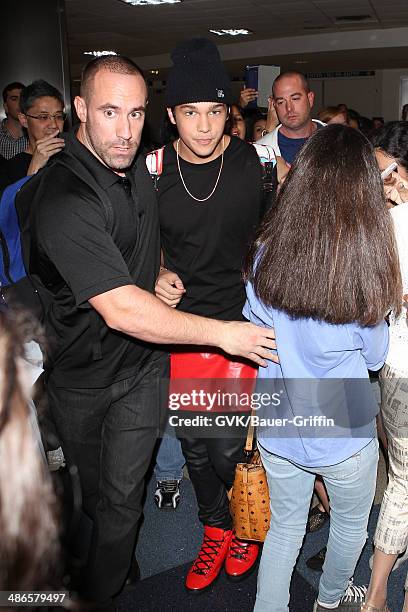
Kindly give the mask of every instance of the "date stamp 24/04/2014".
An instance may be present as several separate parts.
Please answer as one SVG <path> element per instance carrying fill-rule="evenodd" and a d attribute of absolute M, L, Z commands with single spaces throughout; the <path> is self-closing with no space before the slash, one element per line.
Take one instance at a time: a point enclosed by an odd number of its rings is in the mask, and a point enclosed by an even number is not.
<path fill-rule="evenodd" d="M 68 606 L 70 598 L 68 591 L 0 591 L 0 607 L 25 607 L 48 606 Z"/>

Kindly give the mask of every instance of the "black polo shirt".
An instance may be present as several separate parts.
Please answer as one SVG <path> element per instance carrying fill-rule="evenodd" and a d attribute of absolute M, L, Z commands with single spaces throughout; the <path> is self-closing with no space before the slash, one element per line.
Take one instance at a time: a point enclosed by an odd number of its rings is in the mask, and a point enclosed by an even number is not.
<path fill-rule="evenodd" d="M 122 286 L 134 284 L 153 293 L 158 272 L 160 247 L 158 217 L 155 193 L 142 156 L 138 157 L 124 179 L 106 167 L 72 134 L 67 137 L 66 147 L 55 164 L 43 172 L 32 205 L 31 221 L 32 251 L 35 255 L 30 271 L 38 273 L 43 283 L 51 289 L 55 296 L 46 318 L 46 329 L 49 346 L 49 360 L 47 366 L 54 383 L 62 387 L 103 387 L 132 375 L 152 356 L 156 356 L 156 347 L 111 329 L 87 301 L 92 297 Z M 78 162 L 84 173 L 89 172 L 106 194 L 110 207 L 105 205 L 87 180 L 78 175 Z M 76 174 L 69 168 L 75 160 Z"/>

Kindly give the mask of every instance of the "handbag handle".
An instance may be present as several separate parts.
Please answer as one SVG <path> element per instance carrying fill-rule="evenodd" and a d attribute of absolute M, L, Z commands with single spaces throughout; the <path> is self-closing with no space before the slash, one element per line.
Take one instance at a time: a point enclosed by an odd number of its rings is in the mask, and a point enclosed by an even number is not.
<path fill-rule="evenodd" d="M 254 427 L 252 418 L 254 414 L 254 410 L 252 409 L 250 417 L 250 423 L 248 429 L 245 447 L 245 453 L 249 455 L 253 452 Z"/>

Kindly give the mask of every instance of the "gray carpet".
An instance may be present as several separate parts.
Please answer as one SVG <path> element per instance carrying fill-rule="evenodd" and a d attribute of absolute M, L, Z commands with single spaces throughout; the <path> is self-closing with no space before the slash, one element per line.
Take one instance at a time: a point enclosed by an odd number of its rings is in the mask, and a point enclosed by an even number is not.
<path fill-rule="evenodd" d="M 144 520 L 140 530 L 136 554 L 143 579 L 189 562 L 194 559 L 202 541 L 203 528 L 198 519 L 198 510 L 195 495 L 190 481 L 185 477 L 181 483 L 181 503 L 176 510 L 159 510 L 154 503 L 155 481 L 153 477 L 148 484 L 144 512 Z"/>
<path fill-rule="evenodd" d="M 197 518 L 197 507 L 193 489 L 189 480 L 184 479 L 182 483 L 182 501 L 176 511 L 157 509 L 153 502 L 154 480 L 149 482 L 144 510 L 146 517 L 141 528 L 137 550 L 137 556 L 141 570 L 143 580 L 132 590 L 122 594 L 118 601 L 119 612 L 189 612 L 193 610 L 200 612 L 252 612 L 256 590 L 256 572 L 245 581 L 237 584 L 229 582 L 223 573 L 208 592 L 197 595 L 188 594 L 184 588 L 184 577 L 201 544 L 202 528 Z M 293 577 L 291 589 L 291 612 L 311 612 L 320 574 L 309 570 L 305 564 L 305 560 L 325 545 L 328 533 L 328 524 L 321 531 L 307 535 Z M 369 538 L 356 569 L 355 584 L 368 584 L 370 575 L 368 561 L 372 551 L 372 540 L 380 506 L 376 505 L 371 514 L 369 526 Z M 403 590 L 408 564 L 407 562 L 396 571 L 392 573 L 389 584 L 389 604 L 391 612 L 401 612 L 403 601 Z"/>

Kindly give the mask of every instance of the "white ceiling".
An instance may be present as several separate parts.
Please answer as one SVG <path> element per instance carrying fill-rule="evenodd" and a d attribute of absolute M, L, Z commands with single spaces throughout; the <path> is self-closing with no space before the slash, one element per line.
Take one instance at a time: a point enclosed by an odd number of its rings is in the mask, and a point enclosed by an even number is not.
<path fill-rule="evenodd" d="M 160 77 L 165 78 L 166 68 L 170 65 L 168 53 L 182 40 L 197 36 L 208 36 L 218 45 L 232 77 L 241 77 L 246 63 L 260 62 L 281 65 L 284 69 L 297 68 L 303 71 L 397 68 L 408 68 L 408 0 L 185 0 L 177 4 L 133 7 L 118 0 L 66 0 L 67 23 L 72 77 L 78 78 L 81 66 L 90 58 L 83 51 L 109 49 L 136 59 L 143 68 L 160 68 Z M 208 32 L 209 28 L 247 28 L 254 32 L 249 37 L 219 37 Z M 288 37 L 297 37 L 290 41 L 280 41 Z"/>

